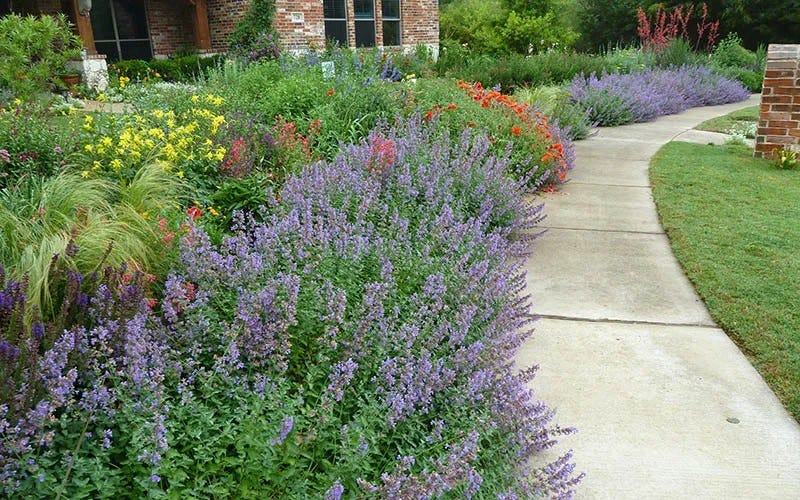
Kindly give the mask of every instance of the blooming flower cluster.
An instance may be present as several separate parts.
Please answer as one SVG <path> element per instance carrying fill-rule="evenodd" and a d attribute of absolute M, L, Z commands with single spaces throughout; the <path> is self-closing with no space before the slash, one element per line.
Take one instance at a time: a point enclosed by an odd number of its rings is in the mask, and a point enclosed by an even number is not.
<path fill-rule="evenodd" d="M 226 121 L 221 109 L 223 98 L 209 94 L 204 96 L 193 95 L 191 101 L 194 106 L 188 110 L 178 113 L 172 110 L 155 109 L 145 112 L 127 115 L 105 117 L 95 120 L 91 114 L 84 117 L 82 141 L 80 145 L 87 167 L 82 173 L 86 178 L 96 176 L 126 179 L 132 178 L 141 166 L 149 161 L 157 161 L 168 171 L 181 178 L 191 169 L 201 170 L 208 164 L 219 165 L 226 155 L 226 147 L 216 144 L 213 139 Z"/>
<path fill-rule="evenodd" d="M 659 69 L 647 69 L 638 73 L 622 74 L 616 73 L 575 77 L 570 88 L 571 100 L 589 112 L 591 120 L 605 126 L 621 125 L 628 123 L 652 121 L 660 116 L 678 113 L 691 107 L 722 104 L 741 101 L 750 97 L 750 92 L 740 83 L 717 74 L 707 67 L 684 66 L 665 70 Z"/>
<path fill-rule="evenodd" d="M 508 118 L 508 122 L 504 124 L 507 129 L 498 131 L 498 135 L 503 134 L 512 136 L 512 141 L 526 145 L 534 163 L 538 168 L 531 179 L 535 185 L 547 185 L 551 187 L 566 181 L 568 171 L 573 168 L 572 144 L 567 137 L 562 137 L 562 132 L 556 124 L 551 123 L 549 118 L 526 103 L 519 103 L 510 96 L 495 89 L 486 91 L 480 82 L 470 83 L 459 81 L 458 86 L 483 108 L 495 108 L 503 110 Z"/>

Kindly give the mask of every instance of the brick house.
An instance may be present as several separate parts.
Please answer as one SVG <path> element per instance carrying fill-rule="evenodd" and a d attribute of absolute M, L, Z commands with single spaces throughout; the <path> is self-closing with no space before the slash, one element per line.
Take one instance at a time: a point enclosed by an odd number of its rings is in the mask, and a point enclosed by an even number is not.
<path fill-rule="evenodd" d="M 207 53 L 221 52 L 227 49 L 227 39 L 247 9 L 247 0 L 92 0 L 89 16 L 81 15 L 85 2 L 77 0 L 0 0 L 0 15 L 10 11 L 51 14 L 65 12 L 76 26 L 90 57 L 95 54 L 105 55 L 109 61 L 124 59 L 146 59 L 168 55 L 176 51 L 187 48 Z M 276 0 L 275 24 L 282 48 L 294 51 L 324 46 L 327 38 L 349 47 L 395 47 L 407 49 L 422 43 L 437 51 L 439 33 L 438 0 Z"/>

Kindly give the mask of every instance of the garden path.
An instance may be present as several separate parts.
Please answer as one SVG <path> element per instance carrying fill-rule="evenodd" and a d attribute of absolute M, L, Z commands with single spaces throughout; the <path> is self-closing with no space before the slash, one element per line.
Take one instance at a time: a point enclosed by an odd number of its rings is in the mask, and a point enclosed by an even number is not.
<path fill-rule="evenodd" d="M 556 410 L 556 422 L 578 428 L 578 434 L 562 437 L 558 445 L 543 458 L 552 458 L 574 448 L 577 469 L 587 473 L 576 498 L 641 499 L 800 499 L 800 428 L 746 358 L 711 318 L 672 253 L 652 200 L 648 171 L 650 157 L 668 141 L 696 136 L 686 132 L 704 120 L 759 103 L 759 95 L 741 103 L 694 109 L 649 123 L 601 129 L 596 137 L 576 143 L 577 163 L 570 182 L 558 193 L 545 195 L 546 233 L 535 242 L 527 264 L 529 292 L 533 301 L 532 312 L 540 316 L 534 334 L 516 357 L 521 368 L 538 362 L 543 365 L 532 385 L 541 399 Z"/>

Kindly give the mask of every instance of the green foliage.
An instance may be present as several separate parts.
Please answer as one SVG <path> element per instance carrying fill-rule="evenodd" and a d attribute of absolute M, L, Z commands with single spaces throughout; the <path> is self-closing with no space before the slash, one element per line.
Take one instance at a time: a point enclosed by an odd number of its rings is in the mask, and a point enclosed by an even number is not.
<path fill-rule="evenodd" d="M 702 63 L 702 56 L 694 52 L 690 43 L 681 38 L 676 38 L 663 47 L 655 48 L 651 51 L 648 51 L 651 58 L 650 66 L 666 69 L 671 68 L 675 68 L 688 65 L 697 65 Z"/>
<path fill-rule="evenodd" d="M 453 40 L 477 52 L 494 54 L 503 53 L 519 53 L 523 54 L 536 53 L 555 47 L 570 48 L 577 39 L 577 34 L 561 22 L 562 17 L 556 14 L 553 2 L 546 0 L 533 2 L 513 0 L 455 0 L 442 9 L 440 16 L 441 38 L 447 40 Z"/>
<path fill-rule="evenodd" d="M 624 46 L 632 44 L 638 41 L 636 29 L 637 25 L 636 10 L 642 3 L 637 0 L 577 0 L 578 5 L 580 38 L 578 44 L 578 48 L 585 51 L 600 52 L 605 48 L 616 46 Z"/>
<path fill-rule="evenodd" d="M 563 129 L 567 130 L 567 136 L 573 140 L 586 139 L 591 133 L 593 126 L 588 113 L 569 101 L 570 94 L 564 86 L 549 85 L 551 86 L 527 87 L 516 89 L 513 97 L 520 102 L 527 103 L 555 121 Z"/>
<path fill-rule="evenodd" d="M 582 54 L 550 51 L 526 57 L 518 54 L 513 54 L 501 57 L 493 57 L 458 53 L 457 49 L 452 51 L 448 49 L 444 56 L 447 62 L 458 64 L 446 68 L 445 75 L 468 81 L 479 81 L 488 86 L 500 85 L 505 91 L 512 91 L 518 87 L 560 84 L 569 81 L 577 75 L 583 74 L 600 73 L 604 70 L 612 70 L 611 63 L 603 58 Z M 456 52 L 458 56 L 453 56 L 451 52 Z"/>
<path fill-rule="evenodd" d="M 714 65 L 725 67 L 754 67 L 756 64 L 756 55 L 742 46 L 741 38 L 736 33 L 729 33 L 725 38 L 718 43 L 711 53 L 711 60 Z"/>
<path fill-rule="evenodd" d="M 206 74 L 211 68 L 215 68 L 222 63 L 223 56 L 202 57 L 195 54 L 176 56 L 165 59 L 153 59 L 149 61 L 139 60 L 126 60 L 115 62 L 108 69 L 118 77 L 127 77 L 134 81 L 144 81 L 150 79 L 159 79 L 167 81 L 190 82 Z"/>
<path fill-rule="evenodd" d="M 33 175 L 47 176 L 52 175 L 62 169 L 66 156 L 73 149 L 74 139 L 70 133 L 56 127 L 48 121 L 47 109 L 34 103 L 19 103 L 5 111 L 0 111 L 0 150 L 5 151 L 9 158 L 5 159 L 0 154 L 0 189 L 5 188 L 8 182 Z"/>
<path fill-rule="evenodd" d="M 742 130 L 751 128 L 756 125 L 759 119 L 759 106 L 753 106 L 744 108 L 723 116 L 710 119 L 702 123 L 694 128 L 701 130 L 721 133 L 725 133 L 729 130 L 734 129 Z"/>
<path fill-rule="evenodd" d="M 790 147 L 784 147 L 773 150 L 772 155 L 773 163 L 778 169 L 791 170 L 797 169 L 800 164 L 800 160 L 798 157 L 798 152 Z"/>
<path fill-rule="evenodd" d="M 57 84 L 57 76 L 65 71 L 67 61 L 80 57 L 81 43 L 77 36 L 73 33 L 70 25 L 65 16 L 24 17 L 13 14 L 0 18 L 0 87 L 8 87 L 23 99 L 28 99 L 35 95 L 46 91 Z"/>
<path fill-rule="evenodd" d="M 237 24 L 229 39 L 229 43 L 232 49 L 237 52 L 246 52 L 255 44 L 261 35 L 272 32 L 275 12 L 275 0 L 249 0 L 247 10 L 244 16 Z"/>
<path fill-rule="evenodd" d="M 711 64 L 716 68 L 717 72 L 727 77 L 736 79 L 743 83 L 748 89 L 754 92 L 758 92 L 762 89 L 765 66 L 765 50 L 762 45 L 755 53 L 743 47 L 741 38 L 736 33 L 729 33 L 714 49 L 710 56 Z"/>
<path fill-rule="evenodd" d="M 99 269 L 102 263 L 114 264 L 127 263 L 139 268 L 150 269 L 157 249 L 162 244 L 154 226 L 155 215 L 172 204 L 175 194 L 176 182 L 156 166 L 142 168 L 130 184 L 121 187 L 99 179 L 86 179 L 72 173 L 63 173 L 47 178 L 36 176 L 22 179 L 0 191 L 0 234 L 2 238 L 0 249 L 0 260 L 11 276 L 20 277 L 27 274 L 30 282 L 29 297 L 30 303 L 47 312 L 51 304 L 49 279 L 53 255 L 65 256 L 68 243 L 73 242 L 78 248 L 77 253 L 66 260 L 69 266 L 83 273 L 90 273 Z"/>
<path fill-rule="evenodd" d="M 741 348 L 795 418 L 800 420 L 800 310 L 797 306 L 798 286 L 800 282 L 800 226 L 796 223 L 800 215 L 800 170 L 777 170 L 770 160 L 753 158 L 752 149 L 744 146 L 713 146 L 671 142 L 659 151 L 650 166 L 654 196 L 661 219 L 676 256 L 707 306 L 713 318 Z"/>
<path fill-rule="evenodd" d="M 497 53 L 507 52 L 501 36 L 501 28 L 509 14 L 504 9 L 500 0 L 455 0 L 442 9 L 440 13 L 440 37 L 444 40 L 451 40 L 458 44 L 478 52 Z"/>

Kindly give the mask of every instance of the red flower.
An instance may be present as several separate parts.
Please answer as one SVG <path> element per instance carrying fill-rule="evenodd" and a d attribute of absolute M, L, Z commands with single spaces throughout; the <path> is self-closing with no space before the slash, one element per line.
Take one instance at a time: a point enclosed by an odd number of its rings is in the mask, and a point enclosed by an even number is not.
<path fill-rule="evenodd" d="M 457 109 L 457 106 L 453 103 L 452 103 L 448 105 L 447 109 L 449 110 L 453 110 Z"/>
<path fill-rule="evenodd" d="M 198 219 L 202 214 L 202 210 L 198 207 L 197 206 L 193 206 L 187 209 L 187 214 L 192 221 L 194 221 Z"/>
<path fill-rule="evenodd" d="M 325 93 L 329 96 L 335 95 L 333 94 L 335 93 L 334 89 L 330 89 Z"/>
<path fill-rule="evenodd" d="M 519 135 L 521 134 L 521 130 L 520 128 L 515 126 L 511 128 L 511 134 L 515 135 Z"/>

